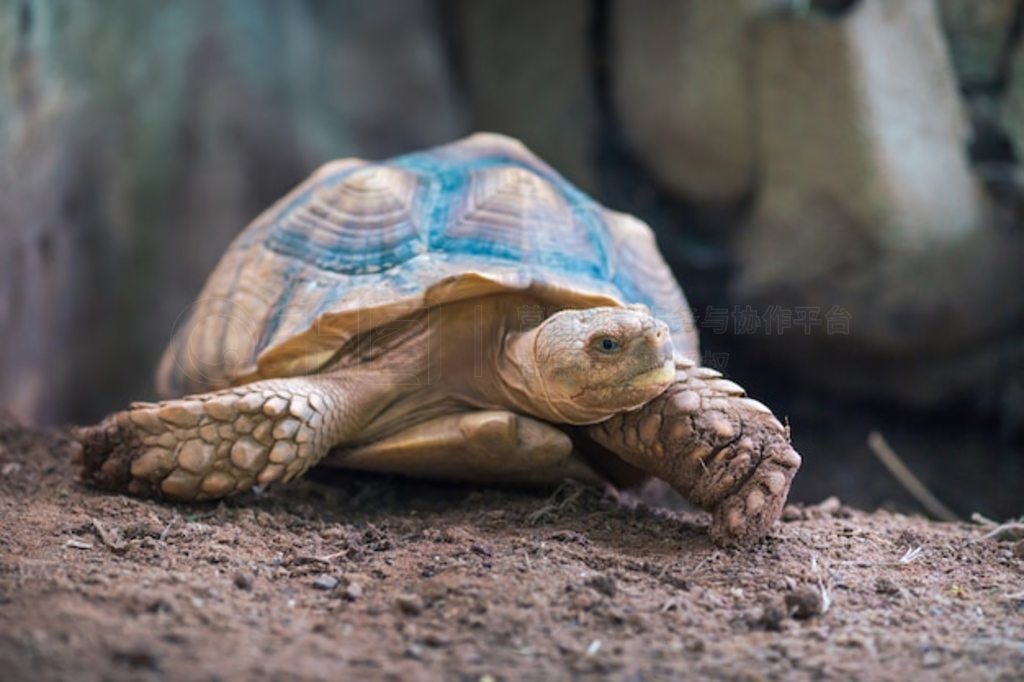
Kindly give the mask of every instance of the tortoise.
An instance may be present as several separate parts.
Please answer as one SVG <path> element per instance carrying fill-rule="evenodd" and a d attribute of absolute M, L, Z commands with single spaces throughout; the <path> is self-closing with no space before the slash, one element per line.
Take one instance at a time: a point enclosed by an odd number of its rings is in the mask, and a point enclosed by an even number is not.
<path fill-rule="evenodd" d="M 376 163 L 352 158 L 330 162 L 253 221 L 230 245 L 166 349 L 156 377 L 163 403 L 135 403 L 94 426 L 75 429 L 81 478 L 104 489 L 179 500 L 213 499 L 293 479 L 317 464 L 441 478 L 537 484 L 573 479 L 627 486 L 652 476 L 665 480 L 690 501 L 712 512 L 711 537 L 723 545 L 761 538 L 779 516 L 800 461 L 783 426 L 770 411 L 716 371 L 699 365 L 697 338 L 684 294 L 661 256 L 650 228 L 635 217 L 603 208 L 511 137 L 480 133 L 454 143 Z"/>

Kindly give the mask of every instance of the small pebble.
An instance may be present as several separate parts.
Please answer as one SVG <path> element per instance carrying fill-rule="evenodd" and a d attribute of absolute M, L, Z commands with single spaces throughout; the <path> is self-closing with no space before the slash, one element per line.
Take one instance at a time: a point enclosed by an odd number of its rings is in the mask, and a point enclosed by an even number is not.
<path fill-rule="evenodd" d="M 333 590 L 339 583 L 339 580 L 333 576 L 324 574 L 319 576 L 314 580 L 313 585 L 316 589 L 327 591 Z"/>
<path fill-rule="evenodd" d="M 792 522 L 806 519 L 806 514 L 803 508 L 793 505 L 786 505 L 783 509 L 781 515 L 781 520 L 784 522 Z"/>
<path fill-rule="evenodd" d="M 422 612 L 424 605 L 422 599 L 419 595 L 412 593 L 401 593 L 395 597 L 395 603 L 399 610 L 408 615 L 416 615 Z"/>
<path fill-rule="evenodd" d="M 359 583 L 354 582 L 350 582 L 345 589 L 345 596 L 349 601 L 354 601 L 360 598 L 363 594 L 363 589 Z"/>
<path fill-rule="evenodd" d="M 815 509 L 818 513 L 826 517 L 835 515 L 841 509 L 841 503 L 838 497 L 834 496 L 830 496 L 818 504 Z"/>

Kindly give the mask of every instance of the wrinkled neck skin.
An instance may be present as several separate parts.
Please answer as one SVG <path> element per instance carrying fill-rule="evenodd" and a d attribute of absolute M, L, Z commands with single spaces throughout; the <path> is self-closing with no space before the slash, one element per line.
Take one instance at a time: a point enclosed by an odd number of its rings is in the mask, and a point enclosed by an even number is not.
<path fill-rule="evenodd" d="M 507 332 L 499 350 L 495 365 L 497 376 L 501 379 L 497 387 L 505 392 L 508 401 L 517 406 L 517 410 L 552 422 L 579 425 L 598 423 L 610 417 L 615 412 L 608 410 L 582 407 L 571 401 L 569 397 L 552 392 L 550 383 L 543 377 L 537 363 L 536 343 L 544 323 L 532 329 L 521 332 Z"/>

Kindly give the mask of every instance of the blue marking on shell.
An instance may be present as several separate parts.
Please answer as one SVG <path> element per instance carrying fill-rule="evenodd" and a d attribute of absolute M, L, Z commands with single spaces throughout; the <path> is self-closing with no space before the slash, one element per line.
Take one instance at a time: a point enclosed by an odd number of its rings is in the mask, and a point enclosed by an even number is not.
<path fill-rule="evenodd" d="M 451 206 L 451 198 L 464 191 L 467 180 L 467 174 L 464 169 L 454 168 L 448 168 L 438 173 L 438 194 L 431 208 L 428 221 L 428 243 L 431 250 L 445 251 L 444 234 Z"/>
<path fill-rule="evenodd" d="M 361 286 L 383 277 L 394 290 L 414 293 L 423 283 L 405 276 L 402 268 L 395 268 L 427 251 L 441 255 L 475 257 L 517 264 L 543 278 L 544 269 L 601 283 L 615 282 L 629 298 L 646 302 L 640 288 L 620 272 L 612 278 L 612 246 L 608 227 L 604 222 L 599 204 L 556 173 L 499 152 L 468 158 L 441 151 L 418 152 L 384 162 L 345 169 L 322 177 L 317 184 L 290 201 L 276 216 L 264 242 L 271 250 L 324 271 L 356 278 Z M 527 231 L 522 241 L 489 239 L 483 234 L 449 235 L 449 228 L 458 217 L 451 212 L 463 205 L 473 172 L 497 167 L 519 167 L 547 181 L 568 208 L 566 231 L 575 230 L 575 237 L 585 243 L 586 249 L 560 247 L 557 225 L 538 225 Z M 364 227 L 343 216 L 332 221 L 330 212 L 321 207 L 342 184 L 368 169 L 391 169 L 409 177 L 408 220 L 387 226 L 390 232 L 377 228 L 371 219 Z M 345 279 L 327 289 L 314 314 L 326 312 L 356 281 Z M 275 315 L 268 326 L 266 338 L 272 338 L 279 315 L 288 302 L 283 297 L 274 305 Z M 292 279 L 297 273 L 290 268 L 283 281 L 285 291 L 296 284 Z"/>
<path fill-rule="evenodd" d="M 652 309 L 658 309 L 658 302 L 652 299 L 644 289 L 626 273 L 618 270 L 612 278 L 612 282 L 622 293 L 624 300 L 633 303 L 641 303 Z"/>
<path fill-rule="evenodd" d="M 580 274 L 599 279 L 606 280 L 610 271 L 608 255 L 608 230 L 601 219 L 596 202 L 561 177 L 502 154 L 489 155 L 458 164 L 440 164 L 436 157 L 428 153 L 421 153 L 398 159 L 395 164 L 413 170 L 437 174 L 439 196 L 432 205 L 428 221 L 429 246 L 432 251 L 482 256 L 515 262 L 528 262 L 570 274 Z M 451 199 L 466 191 L 470 172 L 497 167 L 517 167 L 542 177 L 556 189 L 569 206 L 572 219 L 586 228 L 590 242 L 598 257 L 596 261 L 584 261 L 578 253 L 517 248 L 510 244 L 473 238 L 454 238 L 446 234 L 446 227 L 450 221 L 449 210 L 454 203 Z"/>
<path fill-rule="evenodd" d="M 264 349 L 276 333 L 281 324 L 284 313 L 295 291 L 295 275 L 301 267 L 300 261 L 292 261 L 283 275 L 283 279 L 291 284 L 282 288 L 280 295 L 273 305 L 268 308 L 271 312 L 270 318 L 263 327 L 256 348 Z"/>
<path fill-rule="evenodd" d="M 266 245 L 274 251 L 310 264 L 322 270 L 350 274 L 362 274 L 390 269 L 427 249 L 417 224 L 422 208 L 423 196 L 435 180 L 428 175 L 404 174 L 397 179 L 385 180 L 377 197 L 379 205 L 370 207 L 370 213 L 360 214 L 352 212 L 362 207 L 357 203 L 352 203 L 354 192 L 345 181 L 354 181 L 354 175 L 388 172 L 388 164 L 376 164 L 350 169 L 325 177 L 314 187 L 295 198 L 278 216 L 267 237 Z M 397 184 L 394 190 L 408 196 L 392 193 L 389 182 Z"/>

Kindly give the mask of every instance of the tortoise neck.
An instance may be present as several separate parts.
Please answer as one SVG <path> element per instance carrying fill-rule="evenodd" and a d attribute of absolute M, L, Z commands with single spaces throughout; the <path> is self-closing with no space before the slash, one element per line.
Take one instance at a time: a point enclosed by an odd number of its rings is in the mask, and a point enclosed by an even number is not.
<path fill-rule="evenodd" d="M 539 370 L 535 359 L 534 348 L 537 332 L 536 328 L 527 331 L 507 333 L 497 359 L 496 368 L 499 389 L 504 391 L 506 398 L 517 411 L 528 412 L 536 410 L 537 396 L 538 390 L 542 390 L 539 379 Z M 534 406 L 533 410 L 529 410 L 528 406 Z"/>
<path fill-rule="evenodd" d="M 577 420 L 560 410 L 557 402 L 550 394 L 550 388 L 537 361 L 536 346 L 538 336 L 544 324 L 521 332 L 507 332 L 496 365 L 496 375 L 499 390 L 503 391 L 505 401 L 516 411 L 557 423 L 575 423 Z"/>

